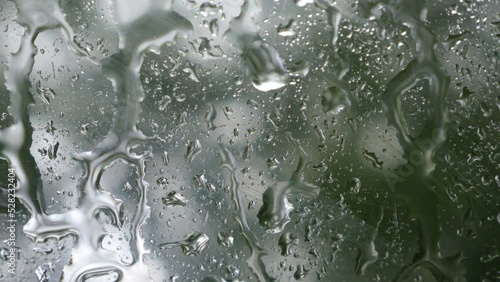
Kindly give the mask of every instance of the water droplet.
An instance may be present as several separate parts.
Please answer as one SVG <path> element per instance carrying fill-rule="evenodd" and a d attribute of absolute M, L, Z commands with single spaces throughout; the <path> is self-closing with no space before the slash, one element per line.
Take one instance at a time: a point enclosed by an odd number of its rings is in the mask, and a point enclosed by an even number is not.
<path fill-rule="evenodd" d="M 54 135 L 54 133 L 57 129 L 54 127 L 54 123 L 51 119 L 49 122 L 48 121 L 45 127 L 46 132 L 52 134 L 50 135 Z"/>
<path fill-rule="evenodd" d="M 257 110 L 259 108 L 259 104 L 254 100 L 252 99 L 248 99 L 247 101 L 247 105 L 253 106 L 251 107 L 255 110 Z"/>
<path fill-rule="evenodd" d="M 51 254 L 53 252 L 53 248 L 46 248 L 34 247 L 33 250 L 34 252 L 46 255 Z"/>
<path fill-rule="evenodd" d="M 302 265 L 297 265 L 297 268 L 294 274 L 294 278 L 297 280 L 299 280 L 305 277 L 309 271 Z"/>
<path fill-rule="evenodd" d="M 233 114 L 234 112 L 232 108 L 228 106 L 227 106 L 223 108 L 223 111 L 225 116 L 229 121 L 229 116 Z"/>
<path fill-rule="evenodd" d="M 128 182 L 126 182 L 122 190 L 124 191 L 128 191 L 132 190 L 132 185 Z"/>
<path fill-rule="evenodd" d="M 253 152 L 253 146 L 247 142 L 247 143 L 244 149 L 243 155 L 243 159 L 246 160 L 250 160 L 251 158 L 251 156 Z"/>
<path fill-rule="evenodd" d="M 319 137 L 321 143 L 325 143 L 326 139 L 326 138 L 323 131 L 319 126 L 315 125 L 314 128 L 315 131 L 318 136 L 318 139 Z"/>
<path fill-rule="evenodd" d="M 359 178 L 351 178 L 348 182 L 348 188 L 351 192 L 355 194 L 359 193 L 361 186 L 361 182 Z"/>
<path fill-rule="evenodd" d="M 164 111 L 169 104 L 170 104 L 172 100 L 170 96 L 166 95 L 164 95 L 161 99 L 158 104 L 159 104 L 159 109 L 160 111 Z"/>
<path fill-rule="evenodd" d="M 187 236 L 188 238 L 182 241 L 161 244 L 162 249 L 168 248 L 172 248 L 180 245 L 182 251 L 185 255 L 192 256 L 196 256 L 200 254 L 206 247 L 208 245 L 209 237 L 205 234 L 201 232 L 193 232 Z"/>
<path fill-rule="evenodd" d="M 205 173 L 201 173 L 203 174 L 195 175 L 194 179 L 195 179 L 198 185 L 198 187 L 204 187 L 208 182 L 204 174 Z"/>
<path fill-rule="evenodd" d="M 219 232 L 217 236 L 217 240 L 219 244 L 223 247 L 228 248 L 232 246 L 233 246 L 234 241 L 234 237 L 232 235 L 225 232 Z"/>
<path fill-rule="evenodd" d="M 205 121 L 207 124 L 207 129 L 210 130 L 215 130 L 217 127 L 214 123 L 215 118 L 216 120 L 217 114 L 217 113 L 213 105 L 209 104 L 208 105 L 209 108 L 205 115 Z"/>
<path fill-rule="evenodd" d="M 35 269 L 35 272 L 37 276 L 39 282 L 49 282 L 50 280 L 50 275 L 51 271 L 53 274 L 54 270 L 54 266 L 50 261 L 49 263 L 45 263 L 39 266 Z"/>
<path fill-rule="evenodd" d="M 163 151 L 162 154 L 162 160 L 164 165 L 167 166 L 168 166 L 169 162 L 169 156 L 167 151 Z"/>
<path fill-rule="evenodd" d="M 197 138 L 195 141 L 191 141 L 188 146 L 186 156 L 185 156 L 188 161 L 188 162 L 192 162 L 193 160 L 196 156 L 198 154 L 202 151 L 202 147 L 200 142 Z"/>
<path fill-rule="evenodd" d="M 59 147 L 59 142 L 57 142 L 54 144 L 49 145 L 48 154 L 49 158 L 51 159 L 55 159 L 57 158 L 57 154 Z"/>
<path fill-rule="evenodd" d="M 183 72 L 189 74 L 189 78 L 194 81 L 196 82 L 200 82 L 199 77 L 196 70 L 195 65 L 189 64 L 188 64 L 183 68 Z M 183 99 L 181 99 L 182 101 L 178 100 L 180 99 L 176 97 L 177 101 L 181 102 L 185 100 L 186 99 L 186 95 L 184 95 Z"/>
<path fill-rule="evenodd" d="M 175 95 L 174 96 L 177 102 L 181 102 L 185 101 L 187 97 L 186 94 L 180 93 Z"/>
<path fill-rule="evenodd" d="M 274 169 L 278 167 L 280 163 L 277 158 L 267 158 L 266 162 L 268 166 L 270 169 Z"/>
<path fill-rule="evenodd" d="M 288 82 L 288 73 L 284 66 L 284 62 L 277 51 L 272 47 L 259 38 L 247 38 L 248 42 L 244 43 L 243 55 L 247 65 L 253 85 L 257 89 L 266 92 L 284 87 Z"/>
<path fill-rule="evenodd" d="M 162 201 L 164 205 L 169 206 L 186 206 L 188 202 L 186 198 L 183 195 L 176 191 L 172 191 L 162 197 Z"/>
<path fill-rule="evenodd" d="M 209 24 L 209 28 L 212 35 L 213 36 L 218 36 L 219 31 L 219 27 L 218 20 L 216 19 L 212 19 Z"/>
<path fill-rule="evenodd" d="M 278 243 L 281 249 L 281 255 L 286 256 L 290 255 L 290 251 L 292 246 L 294 245 L 298 245 L 299 244 L 299 240 L 296 235 L 293 234 L 289 232 L 286 232 L 280 236 Z"/>
<path fill-rule="evenodd" d="M 480 261 L 483 263 L 487 263 L 492 261 L 499 257 L 500 257 L 500 251 L 498 250 L 494 250 L 494 251 L 486 255 L 480 257 Z"/>
<path fill-rule="evenodd" d="M 1 248 L 0 249 L 0 258 L 5 261 L 6 261 L 10 258 L 8 258 L 9 253 L 9 249 L 8 249 L 4 247 L 3 247 Z"/>
<path fill-rule="evenodd" d="M 383 163 L 383 162 L 379 160 L 375 153 L 367 151 L 366 149 L 363 149 L 362 154 L 367 160 L 371 162 L 373 167 L 378 169 L 382 169 Z"/>
<path fill-rule="evenodd" d="M 310 4 L 314 3 L 314 0 L 294 0 L 294 2 L 297 6 L 302 7 L 308 4 Z"/>
<path fill-rule="evenodd" d="M 226 271 L 228 276 L 230 277 L 234 277 L 238 276 L 240 272 L 238 268 L 233 265 L 229 265 L 228 267 L 227 265 Z"/>
<path fill-rule="evenodd" d="M 289 36 L 294 36 L 295 34 L 293 27 L 295 23 L 294 19 L 290 19 L 287 25 L 285 25 L 279 24 L 277 31 L 280 36 L 288 37 Z"/>
<path fill-rule="evenodd" d="M 53 89 L 49 88 L 42 87 L 40 81 L 37 81 L 36 86 L 37 93 L 44 103 L 45 102 L 46 104 L 50 104 L 52 98 L 53 99 L 54 99 L 56 95 Z"/>
<path fill-rule="evenodd" d="M 218 10 L 218 6 L 212 3 L 208 2 L 205 2 L 200 5 L 200 14 L 204 17 L 206 17 L 210 15 L 214 15 L 217 14 Z"/>
<path fill-rule="evenodd" d="M 157 184 L 163 186 L 168 184 L 168 180 L 164 177 L 159 177 L 156 181 Z"/>

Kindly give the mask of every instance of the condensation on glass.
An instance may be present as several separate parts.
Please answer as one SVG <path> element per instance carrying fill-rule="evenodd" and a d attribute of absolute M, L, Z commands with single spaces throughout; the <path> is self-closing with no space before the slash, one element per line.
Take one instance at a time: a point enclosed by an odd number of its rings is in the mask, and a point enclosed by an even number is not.
<path fill-rule="evenodd" d="M 0 5 L 0 158 L 0 260 L 0 281 L 426 281 L 500 281 L 500 113 L 500 24 L 499 3 L 495 1 L 334 0 L 225 0 L 91 0 L 1 0 Z"/>

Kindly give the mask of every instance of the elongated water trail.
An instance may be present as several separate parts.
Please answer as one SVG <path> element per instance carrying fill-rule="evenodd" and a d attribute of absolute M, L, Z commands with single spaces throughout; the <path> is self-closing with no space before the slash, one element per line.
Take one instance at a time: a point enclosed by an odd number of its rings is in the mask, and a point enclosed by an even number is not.
<path fill-rule="evenodd" d="M 449 76 L 439 62 L 438 54 L 435 48 L 439 45 L 434 34 L 419 20 L 407 14 L 388 6 L 396 17 L 397 21 L 408 26 L 416 43 L 417 56 L 408 65 L 389 82 L 383 95 L 383 102 L 389 125 L 395 128 L 399 140 L 411 169 L 395 186 L 395 193 L 401 197 L 406 203 L 412 216 L 417 220 L 419 232 L 419 252 L 414 259 L 413 263 L 403 269 L 396 281 L 404 280 L 416 268 L 425 267 L 440 281 L 446 279 L 453 281 L 462 275 L 464 271 L 460 266 L 461 255 L 449 258 L 443 258 L 440 254 L 439 242 L 440 238 L 440 226 L 438 218 L 438 199 L 435 191 L 437 183 L 431 178 L 435 167 L 433 157 L 436 151 L 445 141 L 447 119 L 446 97 L 450 80 Z M 401 110 L 400 99 L 404 92 L 410 88 L 421 78 L 428 79 L 431 87 L 429 95 L 433 106 L 421 132 L 415 137 L 411 136 Z M 401 166 L 397 169 L 401 171 L 406 167 Z"/>
<path fill-rule="evenodd" d="M 310 159 L 300 144 L 298 140 L 293 139 L 290 133 L 288 137 L 297 148 L 299 152 L 299 159 L 296 170 L 292 174 L 289 180 L 285 181 L 280 181 L 271 187 L 267 188 L 263 195 L 263 205 L 258 213 L 259 223 L 270 233 L 277 233 L 282 232 L 285 226 L 290 220 L 290 214 L 293 208 L 287 197 L 294 195 L 299 195 L 304 197 L 313 198 L 318 197 L 320 188 L 315 185 L 304 180 L 304 174 L 305 170 L 310 163 Z"/>
<path fill-rule="evenodd" d="M 20 49 L 9 58 L 8 69 L 5 73 L 6 85 L 11 95 L 9 111 L 13 119 L 13 125 L 0 131 L 0 148 L 15 170 L 19 181 L 17 196 L 30 213 L 33 219 L 45 215 L 45 207 L 42 183 L 39 170 L 30 151 L 33 131 L 29 116 L 29 108 L 35 102 L 30 91 L 31 85 L 29 76 L 33 70 L 34 58 L 38 51 L 34 43 L 40 32 L 49 29 L 61 28 L 67 39 L 69 49 L 79 56 L 89 56 L 86 52 L 78 46 L 74 40 L 74 33 L 71 27 L 64 17 L 57 1 L 15 1 L 18 12 L 17 22 L 25 28 L 25 32 L 22 37 Z"/>
<path fill-rule="evenodd" d="M 248 72 L 251 78 L 253 86 L 257 89 L 265 92 L 278 89 L 283 87 L 288 83 L 289 75 L 283 60 L 277 50 L 265 42 L 258 33 L 258 27 L 256 23 L 256 19 L 262 10 L 260 0 L 244 0 L 239 15 L 231 20 L 228 31 L 224 35 L 232 42 L 236 42 L 237 47 L 241 50 L 246 63 Z"/>
<path fill-rule="evenodd" d="M 242 233 L 246 240 L 251 252 L 250 257 L 246 260 L 249 266 L 259 281 L 270 281 L 275 280 L 267 274 L 262 258 L 268 254 L 264 249 L 260 247 L 255 236 L 248 226 L 246 215 L 243 209 L 240 191 L 240 184 L 236 177 L 236 166 L 234 158 L 231 152 L 220 143 L 220 166 L 229 172 L 231 195 L 233 203 L 234 204 L 236 213 L 235 218 L 239 225 Z"/>

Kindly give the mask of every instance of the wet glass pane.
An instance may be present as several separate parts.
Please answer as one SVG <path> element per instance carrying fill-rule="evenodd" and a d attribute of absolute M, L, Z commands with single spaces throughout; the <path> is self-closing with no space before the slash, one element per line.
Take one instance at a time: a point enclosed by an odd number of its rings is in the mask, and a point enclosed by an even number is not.
<path fill-rule="evenodd" d="M 0 262 L 0 281 L 478 281 L 500 281 L 500 79 L 500 2 L 494 1 L 449 0 L 435 1 L 393 0 L 211 0 L 0 0 Z"/>

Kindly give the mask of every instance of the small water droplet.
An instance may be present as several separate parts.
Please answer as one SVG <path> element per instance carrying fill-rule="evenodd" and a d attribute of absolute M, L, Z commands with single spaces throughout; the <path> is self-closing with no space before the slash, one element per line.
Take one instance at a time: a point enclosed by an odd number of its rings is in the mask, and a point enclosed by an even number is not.
<path fill-rule="evenodd" d="M 156 182 L 158 185 L 162 185 L 163 186 L 168 184 L 168 180 L 164 177 L 159 177 L 156 181 Z"/>
<path fill-rule="evenodd" d="M 88 130 L 90 126 L 90 124 L 88 123 L 84 124 L 83 123 L 80 127 L 80 132 L 83 134 L 87 134 Z"/>
<path fill-rule="evenodd" d="M 163 151 L 162 154 L 162 160 L 164 165 L 167 166 L 169 163 L 169 156 L 167 151 Z"/>
<path fill-rule="evenodd" d="M 217 14 L 218 10 L 218 6 L 214 4 L 209 2 L 205 2 L 200 5 L 200 14 L 204 17 L 206 17 L 210 15 L 214 15 Z"/>
<path fill-rule="evenodd" d="M 1 248 L 0 249 L 0 258 L 5 261 L 9 260 L 8 259 L 9 251 L 7 248 L 3 247 Z"/>
<path fill-rule="evenodd" d="M 174 96 L 177 102 L 181 102 L 185 101 L 187 97 L 186 94 L 180 93 L 175 95 Z"/>
<path fill-rule="evenodd" d="M 36 86 L 37 93 L 44 103 L 45 102 L 46 104 L 50 104 L 52 98 L 53 99 L 54 99 L 56 95 L 53 89 L 49 88 L 42 87 L 40 81 L 37 81 Z"/>
<path fill-rule="evenodd" d="M 161 98 L 162 99 L 158 102 L 159 106 L 159 110 L 162 111 L 164 111 L 169 104 L 170 104 L 172 100 L 170 96 L 166 95 Z"/>
<path fill-rule="evenodd" d="M 57 158 L 57 154 L 59 147 L 59 142 L 57 142 L 54 144 L 49 145 L 48 154 L 49 158 L 51 159 L 55 159 Z"/>
<path fill-rule="evenodd" d="M 351 178 L 348 182 L 348 188 L 351 192 L 355 194 L 359 193 L 361 186 L 361 182 L 359 178 Z"/>
<path fill-rule="evenodd" d="M 217 240 L 219 244 L 220 245 L 226 248 L 233 246 L 234 242 L 234 238 L 232 235 L 225 232 L 219 232 L 217 236 Z"/>
<path fill-rule="evenodd" d="M 383 163 L 383 162 L 378 159 L 374 152 L 370 152 L 365 149 L 363 149 L 362 154 L 367 160 L 371 162 L 373 167 L 378 169 L 382 169 Z"/>
<path fill-rule="evenodd" d="M 46 248 L 34 247 L 33 250 L 34 252 L 46 255 L 50 254 L 54 251 L 53 250 L 52 248 Z"/>
<path fill-rule="evenodd" d="M 204 119 L 207 124 L 207 129 L 210 130 L 215 130 L 217 127 L 214 123 L 215 118 L 216 120 L 217 114 L 217 113 L 214 107 L 210 104 L 208 104 L 209 108 L 205 115 L 205 117 Z"/>
<path fill-rule="evenodd" d="M 209 237 L 205 234 L 201 232 L 192 232 L 188 237 L 188 238 L 182 241 L 169 243 L 165 243 L 160 245 L 162 249 L 166 248 L 170 248 L 180 246 L 182 251 L 185 255 L 192 256 L 196 256 L 200 254 L 206 247 L 208 245 Z"/>
<path fill-rule="evenodd" d="M 277 31 L 280 36 L 289 37 L 289 36 L 293 36 L 295 35 L 295 31 L 293 28 L 295 24 L 295 23 L 294 19 L 290 19 L 287 25 L 285 25 L 279 24 Z"/>
<path fill-rule="evenodd" d="M 188 162 L 192 162 L 192 161 L 196 156 L 198 154 L 202 151 L 202 147 L 200 142 L 197 138 L 195 141 L 191 141 L 188 146 L 186 156 L 185 156 L 188 161 Z"/>
<path fill-rule="evenodd" d="M 226 271 L 228 276 L 233 277 L 234 277 L 238 276 L 240 272 L 238 268 L 233 265 L 229 265 L 228 267 L 227 265 Z"/>

